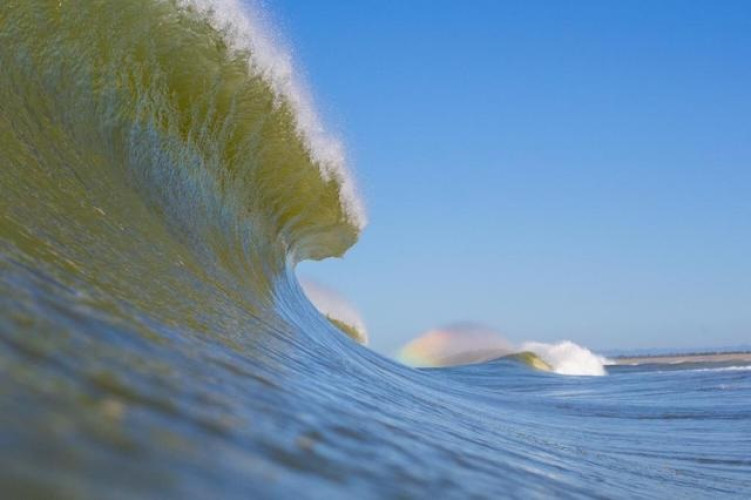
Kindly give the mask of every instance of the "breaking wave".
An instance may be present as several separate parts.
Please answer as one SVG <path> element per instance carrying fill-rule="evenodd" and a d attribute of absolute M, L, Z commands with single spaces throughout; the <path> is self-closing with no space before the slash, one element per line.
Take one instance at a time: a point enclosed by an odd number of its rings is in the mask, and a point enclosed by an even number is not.
<path fill-rule="evenodd" d="M 722 399 L 698 383 L 687 387 L 672 377 L 652 377 L 635 366 L 603 378 L 562 377 L 527 369 L 518 362 L 552 367 L 560 373 L 602 374 L 602 359 L 573 343 L 526 345 L 535 353 L 454 368 L 416 370 L 379 356 L 343 335 L 348 326 L 365 329 L 336 302 L 329 310 L 308 286 L 311 302 L 294 274 L 297 261 L 342 255 L 355 241 L 367 221 L 340 143 L 323 128 L 289 58 L 263 27 L 262 17 L 235 1 L 163 0 L 6 0 L 0 3 L 0 310 L 0 487 L 7 498 L 293 498 L 413 498 L 576 497 L 638 497 L 651 490 L 668 497 L 735 495 L 746 499 L 751 488 L 747 448 L 736 437 L 748 435 L 749 398 L 743 371 L 721 373 Z M 498 341 L 496 355 L 509 347 Z"/>
<path fill-rule="evenodd" d="M 556 373 L 568 375 L 581 375 L 602 376 L 607 374 L 605 366 L 610 363 L 608 359 L 594 353 L 586 348 L 569 341 L 564 341 L 553 344 L 536 342 L 523 343 L 520 350 L 533 352 L 549 364 Z"/>

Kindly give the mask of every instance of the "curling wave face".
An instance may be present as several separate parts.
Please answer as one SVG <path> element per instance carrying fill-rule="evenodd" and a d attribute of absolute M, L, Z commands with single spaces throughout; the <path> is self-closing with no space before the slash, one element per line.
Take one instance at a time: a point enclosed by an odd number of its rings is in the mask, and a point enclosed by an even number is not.
<path fill-rule="evenodd" d="M 211 3 L 142 0 L 119 2 L 97 0 L 84 2 L 9 2 L 3 21 L 4 116 L 14 121 L 4 127 L 3 147 L 15 166 L 37 160 L 45 166 L 63 165 L 81 188 L 108 178 L 117 186 L 126 182 L 194 238 L 209 240 L 217 236 L 217 224 L 231 241 L 222 241 L 222 248 L 235 243 L 256 247 L 270 243 L 283 247 L 271 249 L 301 259 L 339 255 L 354 242 L 365 218 L 345 167 L 341 145 L 324 134 L 285 65 L 273 65 L 284 56 L 264 54 L 263 36 L 239 36 L 243 17 L 235 15 L 231 24 L 226 10 L 207 8 Z M 85 197 L 97 194 L 86 188 Z M 18 135 L 22 120 L 24 135 Z"/>
<path fill-rule="evenodd" d="M 290 62 L 235 3 L 164 0 L 6 0 L 0 4 L 0 315 L 0 488 L 7 497 L 206 498 L 288 497 L 301 492 L 320 498 L 414 497 L 585 496 L 633 497 L 654 489 L 668 496 L 748 493 L 751 468 L 740 436 L 747 436 L 751 397 L 747 371 L 693 372 L 679 376 L 656 375 L 634 366 L 601 378 L 567 378 L 533 371 L 507 359 L 450 369 L 414 370 L 383 358 L 348 339 L 308 302 L 293 273 L 296 261 L 339 255 L 355 242 L 365 221 L 338 144 L 324 133 L 292 74 Z"/>

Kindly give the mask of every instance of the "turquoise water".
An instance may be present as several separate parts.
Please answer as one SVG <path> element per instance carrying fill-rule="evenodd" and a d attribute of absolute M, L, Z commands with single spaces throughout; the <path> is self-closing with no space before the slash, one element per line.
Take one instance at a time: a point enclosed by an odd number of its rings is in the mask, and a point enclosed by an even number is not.
<path fill-rule="evenodd" d="M 746 364 L 609 367 L 607 377 L 577 377 L 538 372 L 510 359 L 462 367 L 416 370 L 386 359 L 352 341 L 308 302 L 293 272 L 297 261 L 340 255 L 355 242 L 365 220 L 338 141 L 323 133 L 308 102 L 275 53 L 230 2 L 11 0 L 0 5 L 0 214 L 0 491 L 9 498 L 242 498 L 303 496 L 312 498 L 685 497 L 751 496 L 751 372 Z"/>

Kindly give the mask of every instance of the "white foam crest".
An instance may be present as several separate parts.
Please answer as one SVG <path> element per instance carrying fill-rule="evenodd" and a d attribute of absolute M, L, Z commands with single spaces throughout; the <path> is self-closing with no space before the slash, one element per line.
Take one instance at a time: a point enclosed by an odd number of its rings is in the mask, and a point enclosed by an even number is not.
<path fill-rule="evenodd" d="M 335 179 L 339 183 L 341 202 L 349 221 L 361 230 L 367 223 L 366 213 L 353 176 L 347 167 L 345 148 L 341 141 L 326 131 L 317 113 L 308 89 L 302 82 L 299 74 L 295 72 L 291 54 L 272 34 L 259 6 L 243 4 L 238 0 L 178 0 L 180 5 L 194 9 L 207 17 L 214 27 L 225 35 L 230 48 L 239 51 L 248 51 L 251 55 L 249 62 L 251 68 L 269 83 L 280 101 L 288 103 L 294 112 L 298 134 L 305 144 L 314 160 L 319 166 L 323 180 Z"/>
<path fill-rule="evenodd" d="M 690 372 L 714 372 L 737 371 L 751 371 L 751 365 L 745 365 L 741 366 L 732 366 L 711 368 L 707 368 L 684 370 Z"/>
<path fill-rule="evenodd" d="M 301 279 L 300 283 L 307 297 L 320 312 L 347 325 L 354 327 L 362 336 L 362 343 L 367 345 L 368 339 L 368 333 L 361 315 L 357 309 L 340 294 L 333 290 L 320 284 L 307 279 Z"/>
<path fill-rule="evenodd" d="M 552 344 L 537 342 L 527 342 L 521 345 L 520 351 L 532 351 L 549 364 L 556 373 L 568 375 L 580 375 L 601 376 L 608 375 L 605 366 L 609 360 L 592 352 L 588 349 L 570 341 L 563 341 Z"/>

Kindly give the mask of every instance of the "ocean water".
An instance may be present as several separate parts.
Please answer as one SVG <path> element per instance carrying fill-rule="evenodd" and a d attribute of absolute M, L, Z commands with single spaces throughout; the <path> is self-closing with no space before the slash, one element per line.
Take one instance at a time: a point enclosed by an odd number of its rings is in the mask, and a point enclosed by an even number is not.
<path fill-rule="evenodd" d="M 322 128 L 289 59 L 265 33 L 261 22 L 237 2 L 157 0 L 3 0 L 0 5 L 0 491 L 3 498 L 580 498 L 751 498 L 751 370 L 747 364 L 599 366 L 604 376 L 575 376 L 537 371 L 515 359 L 503 359 L 452 368 L 414 369 L 383 357 L 351 340 L 308 301 L 294 273 L 296 262 L 340 255 L 355 242 L 366 220 L 340 144 Z"/>

